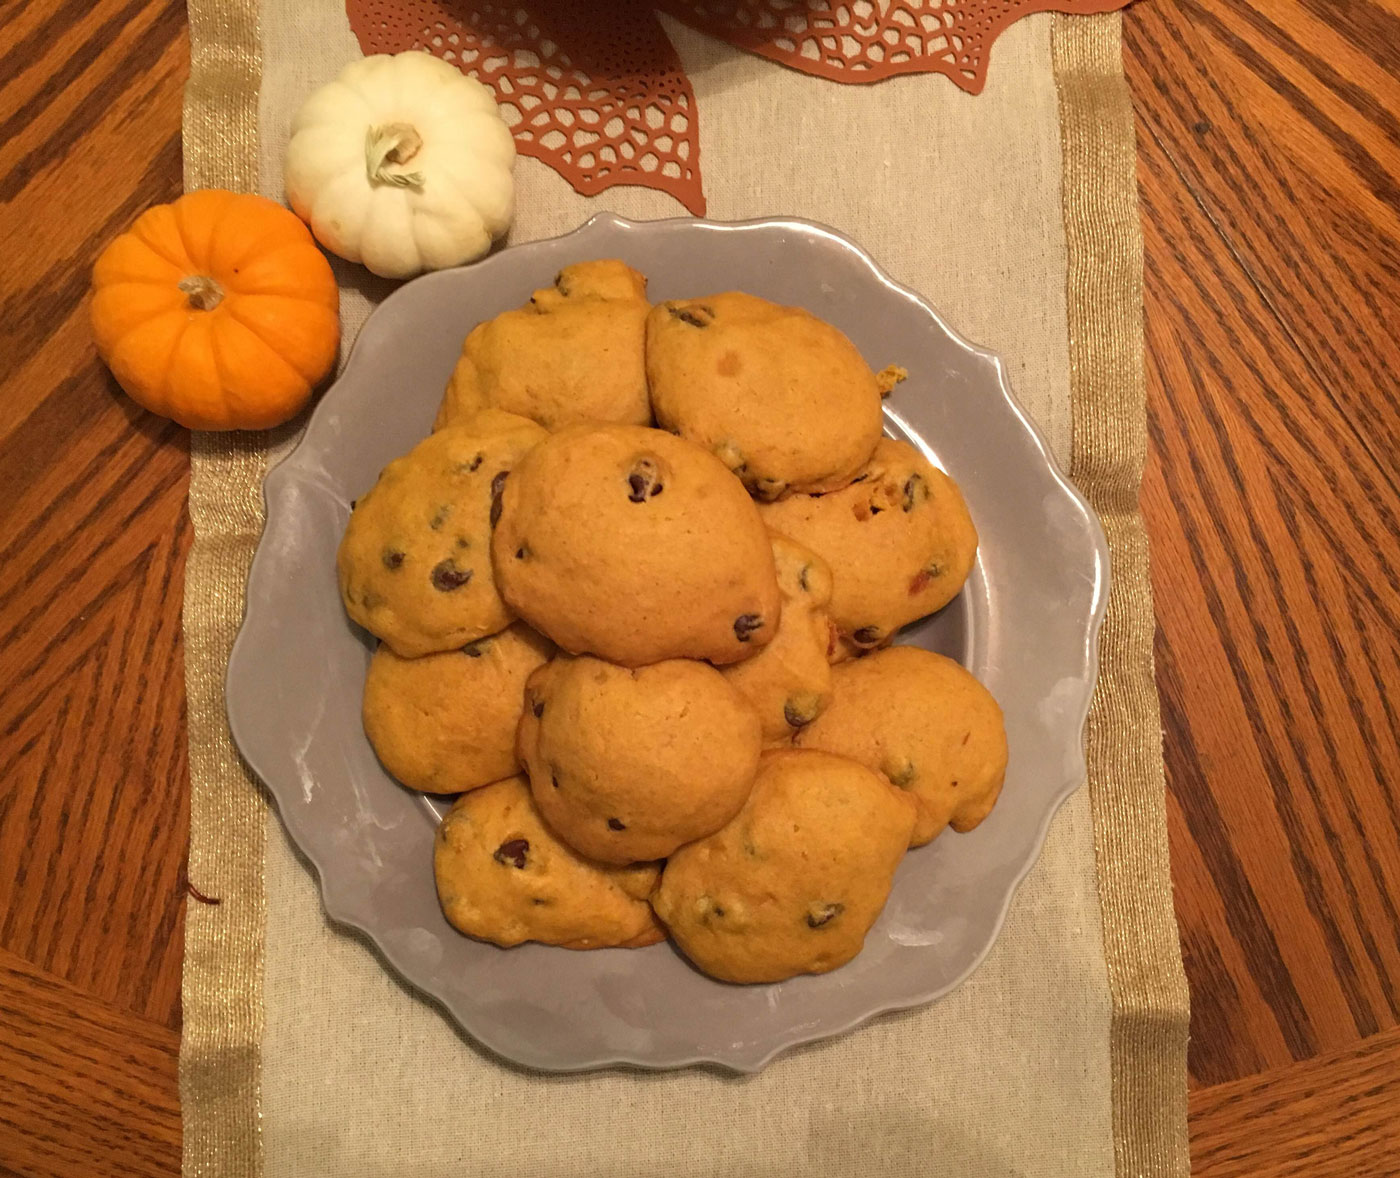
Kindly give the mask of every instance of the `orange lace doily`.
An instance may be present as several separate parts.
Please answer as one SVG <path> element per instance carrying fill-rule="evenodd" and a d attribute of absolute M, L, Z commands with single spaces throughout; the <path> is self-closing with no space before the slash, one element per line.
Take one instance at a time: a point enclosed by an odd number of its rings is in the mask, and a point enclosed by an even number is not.
<path fill-rule="evenodd" d="M 346 0 L 350 24 L 364 53 L 393 53 L 413 49 L 432 51 L 493 88 L 521 152 L 544 161 L 581 193 L 591 195 L 617 184 L 641 185 L 668 192 L 694 214 L 704 214 L 694 92 L 655 13 L 659 10 L 698 30 L 799 71 L 846 83 L 869 83 L 900 74 L 937 71 L 974 95 L 983 89 L 992 43 L 1005 28 L 1027 14 L 1048 11 L 1091 13 L 1121 8 L 1129 0 L 858 0 L 842 3 L 814 0 L 527 0 L 514 4 L 464 0 Z"/>
<path fill-rule="evenodd" d="M 1129 0 L 859 0 L 835 4 L 819 0 L 656 0 L 654 7 L 703 32 L 803 72 L 846 83 L 869 83 L 905 73 L 940 72 L 973 95 L 983 90 L 991 45 L 1004 29 L 1025 15 L 1049 11 L 1095 13 L 1123 7 Z"/>

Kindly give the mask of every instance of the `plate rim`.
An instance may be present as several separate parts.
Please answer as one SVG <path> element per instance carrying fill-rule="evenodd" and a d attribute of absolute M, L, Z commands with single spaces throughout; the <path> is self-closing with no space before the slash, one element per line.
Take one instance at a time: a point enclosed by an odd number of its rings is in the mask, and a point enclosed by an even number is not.
<path fill-rule="evenodd" d="M 779 1055 L 804 1045 L 843 1035 L 884 1015 L 926 1006 L 960 987 L 982 964 L 999 939 L 1012 903 L 1041 857 L 1053 818 L 1086 781 L 1085 732 L 1099 677 L 1099 644 L 1110 592 L 1110 551 L 1102 523 L 1092 505 L 1061 467 L 1041 430 L 1014 393 L 1004 359 L 997 353 L 969 340 L 917 291 L 893 278 L 871 255 L 849 237 L 825 223 L 790 215 L 723 221 L 688 216 L 635 220 L 604 210 L 566 233 L 507 246 L 473 264 L 425 274 L 400 284 L 373 309 L 361 325 L 341 371 L 316 402 L 294 447 L 262 476 L 264 522 L 244 584 L 244 608 L 223 678 L 225 713 L 234 746 L 273 805 L 298 858 L 313 871 L 325 916 L 358 936 L 405 985 L 444 1014 L 453 1028 L 476 1046 L 508 1064 L 556 1074 L 572 1074 L 614 1068 L 656 1072 L 699 1067 L 740 1074 L 758 1073 Z M 249 591 L 271 557 L 266 537 L 279 510 L 283 486 L 294 481 L 330 490 L 314 473 L 296 463 L 317 431 L 330 418 L 338 389 L 352 377 L 385 310 L 411 286 L 439 283 L 467 270 L 483 274 L 520 252 L 585 236 L 600 229 L 647 230 L 685 225 L 708 231 L 793 230 L 827 239 L 857 259 L 883 288 L 917 306 L 955 343 L 991 371 L 1005 407 L 1032 442 L 1053 482 L 1086 523 L 1094 564 L 1093 594 L 1084 645 L 1082 695 L 1066 723 L 1076 729 L 1073 763 L 1061 776 L 1035 830 L 1030 851 L 1005 888 L 985 943 L 954 978 L 915 993 L 879 1003 L 860 1015 L 795 1031 L 791 1037 L 743 1056 L 699 1052 L 661 1060 L 612 1051 L 604 1058 L 574 1064 L 528 1057 L 493 1043 L 488 1027 L 454 1009 L 416 977 L 410 954 L 395 952 L 376 935 L 369 922 L 336 897 L 335 868 L 310 851 L 300 816 L 290 817 L 278 790 L 244 750 L 253 745 L 239 737 L 239 719 L 228 703 L 241 650 L 250 631 Z"/>

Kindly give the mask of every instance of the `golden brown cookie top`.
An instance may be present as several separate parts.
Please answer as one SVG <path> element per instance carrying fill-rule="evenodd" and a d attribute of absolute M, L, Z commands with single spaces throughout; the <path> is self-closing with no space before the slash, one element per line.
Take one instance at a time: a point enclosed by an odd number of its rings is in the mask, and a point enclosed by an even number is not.
<path fill-rule="evenodd" d="M 814 720 L 829 702 L 831 689 L 830 649 L 831 625 L 826 607 L 831 595 L 832 577 L 826 562 L 806 547 L 774 533 L 772 542 L 779 587 L 784 599 L 775 639 L 751 658 L 724 668 L 723 675 L 746 697 L 760 716 L 765 744 L 787 743 L 798 729 Z"/>
<path fill-rule="evenodd" d="M 1000 793 L 1007 763 L 1007 743 L 1001 710 L 991 694 L 956 661 L 916 647 L 898 645 L 834 667 L 834 700 L 825 712 L 795 737 L 798 745 L 848 756 L 882 773 L 914 799 L 920 810 L 911 845 L 925 844 L 949 825 L 960 832 L 973 829 L 989 814 Z"/>
<path fill-rule="evenodd" d="M 562 269 L 556 276 L 552 285 L 535 292 L 531 299 L 531 304 L 546 311 L 572 305 L 569 300 L 645 301 L 647 281 L 645 276 L 619 259 L 596 259 L 573 264 Z"/>
<path fill-rule="evenodd" d="M 882 439 L 854 484 L 823 496 L 795 495 L 760 508 L 767 526 L 811 548 L 827 560 L 834 576 L 830 612 L 848 652 L 886 645 L 898 629 L 945 606 L 957 595 L 975 562 L 978 535 L 956 483 L 907 442 Z"/>
<path fill-rule="evenodd" d="M 768 534 L 743 487 L 712 454 L 663 431 L 631 426 L 572 426 L 553 435 L 518 466 L 506 482 L 493 546 L 498 584 L 511 608 L 568 652 L 597 654 L 620 665 L 639 666 L 679 657 L 729 663 L 745 658 L 772 639 L 781 605 Z"/>
<path fill-rule="evenodd" d="M 387 466 L 376 483 L 354 506 L 338 553 L 339 580 L 344 603 L 351 618 L 407 658 L 456 648 L 506 627 L 512 619 L 493 582 L 490 553 L 491 514 L 502 481 L 523 455 L 547 434 L 539 425 L 525 419 L 503 414 L 491 419 L 490 428 L 456 427 L 439 431 Z"/>
<path fill-rule="evenodd" d="M 619 863 L 662 858 L 681 845 L 719 829 L 745 802 L 757 767 L 761 742 L 759 720 L 748 703 L 712 666 L 689 660 L 671 660 L 631 670 L 594 658 L 560 656 L 530 676 L 518 747 L 539 809 L 555 831 L 579 852 L 603 862 Z"/>
<path fill-rule="evenodd" d="M 527 416 L 552 430 L 581 420 L 649 424 L 651 413 L 644 367 L 644 323 L 650 306 L 645 297 L 646 278 L 619 260 L 607 259 L 574 264 L 561 271 L 551 286 L 536 291 L 525 306 L 475 326 L 464 343 L 462 355 L 449 381 L 436 425 L 452 424 L 482 408 L 492 406 Z"/>
<path fill-rule="evenodd" d="M 518 771 L 515 743 L 527 677 L 552 655 L 553 645 L 520 622 L 471 643 L 462 649 L 406 660 L 382 644 L 371 660 L 364 691 L 363 720 L 367 735 L 385 769 L 406 786 L 429 793 L 453 794 L 497 781 Z"/>
<path fill-rule="evenodd" d="M 535 808 L 523 777 L 512 777 L 462 795 L 439 825 L 435 841 L 434 865 L 437 888 L 444 913 L 457 930 L 504 947 L 532 940 L 575 949 L 648 945 L 664 938 L 645 900 L 659 873 L 656 863 L 610 868 L 582 858 L 550 833 Z"/>
<path fill-rule="evenodd" d="M 646 365 L 657 422 L 718 455 L 759 499 L 774 499 L 789 491 L 822 492 L 845 486 L 867 460 L 881 433 L 881 393 L 873 373 L 852 343 L 839 330 L 802 309 L 782 306 L 743 292 L 728 292 L 696 299 L 672 301 L 655 306 L 647 320 Z"/>
<path fill-rule="evenodd" d="M 682 848 L 668 860 L 653 899 L 654 908 L 686 955 L 704 972 L 730 982 L 767 982 L 834 969 L 855 957 L 889 895 L 893 874 L 906 849 L 914 819 L 913 803 L 876 773 L 846 758 L 803 750 L 766 751 L 748 801 L 736 817 L 716 834 Z"/>
<path fill-rule="evenodd" d="M 537 422 L 528 417 L 493 406 L 488 406 L 479 409 L 453 422 L 453 428 L 468 430 L 480 436 L 493 437 L 503 437 L 516 436 L 529 442 L 530 447 L 543 438 L 544 432 Z"/>

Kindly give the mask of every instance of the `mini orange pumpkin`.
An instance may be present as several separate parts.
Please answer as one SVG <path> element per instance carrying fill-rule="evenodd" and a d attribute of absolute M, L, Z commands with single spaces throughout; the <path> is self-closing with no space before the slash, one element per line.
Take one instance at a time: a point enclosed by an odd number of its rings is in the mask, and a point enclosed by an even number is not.
<path fill-rule="evenodd" d="M 91 319 L 98 350 L 124 390 L 138 403 L 193 430 L 264 429 L 283 423 L 298 412 L 335 361 L 339 338 L 339 292 L 330 266 L 301 220 L 266 197 L 203 189 L 146 211 L 102 252 L 94 267 Z"/>

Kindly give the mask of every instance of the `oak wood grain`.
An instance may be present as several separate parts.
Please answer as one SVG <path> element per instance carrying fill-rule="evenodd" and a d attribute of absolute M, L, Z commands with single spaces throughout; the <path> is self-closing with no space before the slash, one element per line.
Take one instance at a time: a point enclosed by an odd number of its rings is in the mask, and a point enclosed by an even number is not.
<path fill-rule="evenodd" d="M 1400 996 L 1400 730 L 1388 687 L 1400 671 L 1400 509 L 1395 468 L 1400 412 L 1400 354 L 1392 325 L 1400 319 L 1400 271 L 1395 266 L 1400 210 L 1391 198 L 1400 163 L 1390 112 L 1400 110 L 1396 42 L 1329 31 L 1323 18 L 1343 6 L 1176 2 L 1134 7 L 1125 25 L 1128 71 L 1139 115 L 1140 177 L 1145 235 L 1152 461 L 1144 486 L 1143 506 L 1153 540 L 1173 859 L 1183 943 L 1193 995 L 1192 1077 L 1201 1086 L 1225 1082 L 1338 1049 L 1396 1025 Z M 1396 28 L 1395 9 L 1364 1 L 1347 9 L 1355 21 Z"/>
<path fill-rule="evenodd" d="M 1190 1106 L 1193 1172 L 1199 1178 L 1350 1178 L 1360 1175 L 1392 1175 L 1400 1164 L 1400 1030 L 1391 1029 L 1343 1048 L 1260 1075 L 1245 1077 L 1191 1093 Z"/>
<path fill-rule="evenodd" d="M 1153 543 L 1173 867 L 1193 1008 L 1191 1118 L 1197 1174 L 1393 1176 L 1400 1151 L 1400 710 L 1389 690 L 1400 678 L 1400 343 L 1400 0 L 1153 0 L 1125 15 L 1126 64 L 1139 115 L 1152 455 L 1142 499 Z M 180 1163 L 176 1084 L 187 793 L 179 616 L 181 573 L 188 542 L 186 437 L 124 401 L 94 357 L 84 311 L 88 272 L 99 248 L 146 206 L 180 192 L 179 115 L 189 49 L 179 0 L 53 0 L 0 5 L 0 486 L 0 1175 L 175 1174 Z"/>
<path fill-rule="evenodd" d="M 0 946 L 116 1008 L 177 1027 L 187 812 L 179 612 L 182 563 L 189 537 L 186 518 L 187 442 L 183 432 L 128 403 L 96 358 L 87 322 L 85 296 L 92 264 L 100 248 L 144 207 L 180 192 L 179 117 L 188 54 L 183 4 L 146 0 L 9 6 L 0 69 L 0 192 L 5 280 L 0 290 L 0 356 L 6 357 L 0 401 L 0 607 L 0 864 Z"/>
<path fill-rule="evenodd" d="M 178 1031 L 120 1009 L 79 987 L 38 969 L 10 952 L 0 950 L 0 1115 L 0 1173 L 35 1178 L 117 1174 L 153 1178 L 178 1172 L 180 1160 L 180 1119 L 173 1063 L 178 1047 Z"/>
<path fill-rule="evenodd" d="M 1141 124 L 1171 161 L 1174 172 L 1244 270 L 1310 372 L 1383 466 L 1391 466 L 1400 442 L 1400 294 L 1394 278 L 1400 265 L 1400 11 L 1394 0 L 1261 4 L 1178 0 L 1140 7 L 1127 26 L 1132 77 Z"/>

